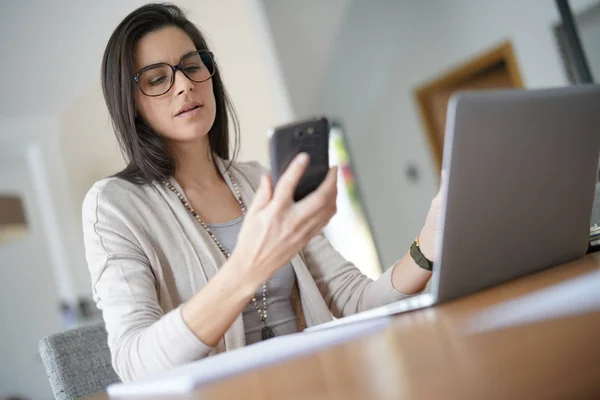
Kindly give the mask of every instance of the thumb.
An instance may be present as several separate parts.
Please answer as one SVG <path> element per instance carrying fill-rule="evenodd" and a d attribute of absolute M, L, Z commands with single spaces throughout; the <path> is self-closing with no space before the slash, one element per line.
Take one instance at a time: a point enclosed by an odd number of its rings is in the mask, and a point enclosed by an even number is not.
<path fill-rule="evenodd" d="M 262 175 L 260 182 L 251 205 L 248 211 L 250 213 L 258 211 L 264 208 L 268 204 L 272 197 L 272 189 L 270 180 L 270 176 L 266 175 Z"/>

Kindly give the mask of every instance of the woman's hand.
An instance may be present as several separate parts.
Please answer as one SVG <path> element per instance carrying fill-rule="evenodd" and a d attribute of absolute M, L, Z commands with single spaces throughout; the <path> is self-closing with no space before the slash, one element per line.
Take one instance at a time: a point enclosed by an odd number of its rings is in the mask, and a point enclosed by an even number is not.
<path fill-rule="evenodd" d="M 294 202 L 293 197 L 294 191 L 308 164 L 308 154 L 299 154 L 286 170 L 273 191 L 269 176 L 262 177 L 253 202 L 247 213 L 231 258 L 245 267 L 247 272 L 257 284 L 268 280 L 273 273 L 286 264 L 316 235 L 322 230 L 336 212 L 337 180 L 337 167 L 332 168 L 319 188 L 299 202 Z"/>
<path fill-rule="evenodd" d="M 435 262 L 437 242 L 441 236 L 439 231 L 441 227 L 439 221 L 441 210 L 441 196 L 445 191 L 447 184 L 447 171 L 443 170 L 441 174 L 441 183 L 439 191 L 432 201 L 423 227 L 419 236 L 419 246 L 424 256 L 431 261 Z"/>
<path fill-rule="evenodd" d="M 308 164 L 308 159 L 306 155 L 296 158 L 283 175 L 273 193 L 269 177 L 263 176 L 252 204 L 246 214 L 234 251 L 226 262 L 204 287 L 182 306 L 181 311 L 182 318 L 191 331 L 204 343 L 209 346 L 215 346 L 236 319 L 243 311 L 261 283 L 266 282 L 273 273 L 286 264 L 324 227 L 336 211 L 337 179 L 337 168 L 332 168 L 318 189 L 299 202 L 294 202 L 293 193 Z"/>

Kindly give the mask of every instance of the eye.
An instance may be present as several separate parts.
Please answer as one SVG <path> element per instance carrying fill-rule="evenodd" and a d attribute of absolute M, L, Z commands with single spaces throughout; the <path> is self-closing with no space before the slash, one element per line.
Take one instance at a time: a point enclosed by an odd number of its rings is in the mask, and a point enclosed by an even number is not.
<path fill-rule="evenodd" d="M 190 66 L 185 66 L 185 72 L 189 72 L 191 73 L 199 71 L 201 68 L 201 66 L 199 65 L 188 65 Z"/>
<path fill-rule="evenodd" d="M 167 78 L 167 77 L 163 75 L 161 76 L 154 77 L 149 80 L 149 84 L 152 86 L 156 86 L 161 84 L 165 82 Z"/>

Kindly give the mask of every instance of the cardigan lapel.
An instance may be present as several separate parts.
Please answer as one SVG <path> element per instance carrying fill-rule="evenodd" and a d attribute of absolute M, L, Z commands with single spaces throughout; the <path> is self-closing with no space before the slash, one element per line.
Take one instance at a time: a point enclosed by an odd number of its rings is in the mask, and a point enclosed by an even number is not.
<path fill-rule="evenodd" d="M 299 253 L 292 258 L 291 263 L 296 275 L 297 282 L 302 311 L 307 325 L 311 326 L 330 321 L 333 319 L 329 310 L 306 264 Z M 239 164 L 234 164 L 230 169 L 231 174 L 233 175 L 239 188 L 241 196 L 247 207 L 251 205 L 260 177 L 263 172 L 258 168 L 245 168 Z M 233 191 L 233 185 L 227 173 L 225 173 L 226 166 L 224 161 L 215 156 L 217 166 L 220 170 L 229 186 Z M 293 307 L 297 310 L 301 307 Z"/>
<path fill-rule="evenodd" d="M 182 227 L 182 232 L 189 238 L 188 243 L 192 248 L 194 253 L 197 257 L 198 263 L 198 268 L 203 272 L 203 285 L 207 283 L 218 271 L 220 265 L 223 265 L 226 261 L 225 257 L 213 240 L 197 221 L 181 203 L 178 197 L 173 194 L 170 190 L 163 185 L 157 184 L 160 186 L 164 196 L 178 218 Z M 226 332 L 223 339 L 224 350 L 230 350 L 245 346 L 245 330 L 241 313 Z M 181 187 L 173 177 L 168 180 L 182 195 L 185 201 L 189 201 Z M 194 287 L 195 292 L 201 289 L 199 287 Z M 186 266 L 189 268 L 195 267 L 193 266 Z"/>
<path fill-rule="evenodd" d="M 222 264 L 225 260 L 223 255 L 207 232 L 200 226 L 198 222 L 184 206 L 178 198 L 172 194 L 170 190 L 166 189 L 168 193 L 171 201 L 171 206 L 175 208 L 178 214 L 183 217 L 181 214 L 185 214 L 185 218 L 180 218 L 182 227 L 184 231 L 190 239 L 190 243 L 198 256 L 207 281 L 211 279 L 218 271 L 218 266 Z M 170 178 L 169 182 L 175 187 L 183 197 L 186 202 L 190 202 L 182 188 L 174 178 Z"/>

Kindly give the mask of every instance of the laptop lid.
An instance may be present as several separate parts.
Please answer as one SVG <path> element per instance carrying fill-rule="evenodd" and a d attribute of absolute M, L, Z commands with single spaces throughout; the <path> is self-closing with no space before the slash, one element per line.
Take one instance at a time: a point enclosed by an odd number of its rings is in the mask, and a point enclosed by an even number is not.
<path fill-rule="evenodd" d="M 576 259 L 584 255 L 588 247 L 589 225 L 594 195 L 600 146 L 600 85 L 582 85 L 558 89 L 482 91 L 456 94 L 450 101 L 448 109 L 443 165 L 448 174 L 448 184 L 444 193 L 440 219 L 441 227 L 431 291 L 437 301 L 447 301 L 529 274 Z"/>

